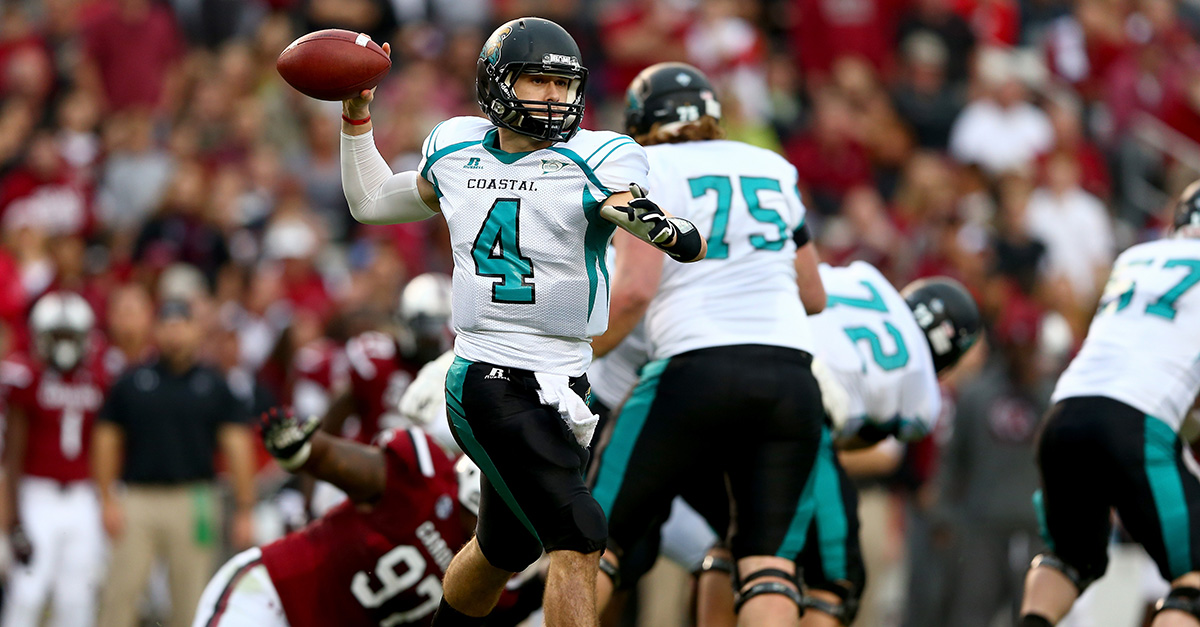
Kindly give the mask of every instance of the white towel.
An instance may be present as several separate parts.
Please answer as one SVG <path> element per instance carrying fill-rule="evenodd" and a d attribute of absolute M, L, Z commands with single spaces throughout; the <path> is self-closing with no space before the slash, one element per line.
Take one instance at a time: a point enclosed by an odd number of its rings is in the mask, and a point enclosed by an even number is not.
<path fill-rule="evenodd" d="M 593 414 L 583 399 L 570 389 L 568 376 L 554 374 L 534 373 L 539 386 L 539 398 L 543 404 L 555 408 L 570 428 L 578 443 L 585 448 L 589 447 L 599 420 L 598 415 Z"/>

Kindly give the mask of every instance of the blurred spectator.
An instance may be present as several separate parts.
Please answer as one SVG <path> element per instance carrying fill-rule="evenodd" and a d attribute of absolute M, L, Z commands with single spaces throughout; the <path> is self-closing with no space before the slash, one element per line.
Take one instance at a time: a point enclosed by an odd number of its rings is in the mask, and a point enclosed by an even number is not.
<path fill-rule="evenodd" d="M 80 66 L 80 82 L 102 97 L 109 111 L 120 111 L 135 107 L 153 110 L 165 106 L 174 98 L 172 82 L 179 80 L 178 65 L 182 51 L 182 37 L 169 8 L 151 0 L 116 0 L 100 4 L 97 13 L 84 28 L 85 60 Z"/>
<path fill-rule="evenodd" d="M 230 258 L 228 247 L 223 235 L 210 223 L 206 211 L 206 176 L 199 165 L 187 162 L 178 166 L 157 215 L 144 224 L 134 244 L 133 260 L 152 275 L 178 260 L 199 268 L 213 286 L 218 271 Z"/>
<path fill-rule="evenodd" d="M 940 43 L 946 54 L 945 64 L 945 80 L 951 84 L 960 85 L 967 81 L 971 61 L 976 43 L 976 38 L 967 21 L 953 11 L 950 0 L 916 0 L 913 7 L 900 19 L 898 27 L 898 40 L 905 51 L 912 44 L 908 43 L 914 36 L 932 37 Z"/>
<path fill-rule="evenodd" d="M 892 68 L 897 15 L 901 3 L 893 0 L 791 0 L 797 13 L 796 27 L 791 34 L 796 60 L 812 80 L 819 82 L 831 71 L 836 61 L 843 57 L 860 57 L 882 74 L 889 74 Z"/>
<path fill-rule="evenodd" d="M 986 46 L 1010 47 L 1016 44 L 1019 36 L 1020 24 L 1018 3 L 1014 0 L 956 0 L 955 11 L 967 20 L 980 43 Z"/>
<path fill-rule="evenodd" d="M 856 121 L 848 100 L 841 92 L 833 88 L 825 88 L 814 97 L 814 119 L 812 131 L 787 143 L 785 149 L 787 157 L 797 167 L 800 184 L 810 195 L 813 209 L 824 214 L 833 214 L 842 201 L 843 196 L 853 188 L 871 183 L 870 165 L 866 152 L 856 139 Z"/>
<path fill-rule="evenodd" d="M 1077 98 L 1068 93 L 1058 93 L 1049 99 L 1047 110 L 1054 133 L 1054 151 L 1072 154 L 1080 168 L 1081 176 L 1081 186 L 1088 192 L 1101 199 L 1107 200 L 1111 194 L 1111 185 L 1106 158 L 1098 146 L 1087 138 L 1084 131 L 1081 104 Z M 1045 160 L 1041 162 L 1044 169 Z"/>
<path fill-rule="evenodd" d="M 982 51 L 978 57 L 977 72 L 979 95 L 964 109 L 952 128 L 949 147 L 952 155 L 963 163 L 980 165 L 989 173 L 995 175 L 1010 170 L 1028 167 L 1036 156 L 1050 147 L 1053 140 L 1053 130 L 1045 113 L 1026 100 L 1026 89 L 1018 72 L 1016 57 L 1010 52 L 992 48 Z"/>
<path fill-rule="evenodd" d="M 1046 185 L 1035 190 L 1030 197 L 1026 213 L 1026 222 L 1029 233 L 1046 244 L 1047 252 L 1044 273 L 1053 279 L 1064 279 L 1069 301 L 1081 309 L 1090 310 L 1098 298 L 1115 254 L 1115 243 L 1111 219 L 1103 203 L 1080 187 L 1080 169 L 1074 157 L 1067 153 L 1053 153 L 1046 162 Z"/>
<path fill-rule="evenodd" d="M 113 542 L 112 564 L 120 565 L 111 571 L 105 585 L 99 623 L 100 627 L 131 627 L 136 624 L 137 600 L 144 590 L 154 558 L 166 557 L 173 612 L 167 625 L 179 627 L 190 625 L 192 612 L 214 567 L 221 520 L 212 484 L 215 475 L 214 456 L 219 445 L 232 477 L 236 505 L 230 539 L 235 547 L 246 548 L 253 543 L 251 511 L 256 499 L 253 481 L 253 442 L 245 406 L 234 397 L 220 372 L 196 361 L 207 331 L 194 319 L 192 307 L 184 301 L 164 301 L 154 329 L 160 356 L 127 372 L 115 383 L 103 407 L 95 431 L 93 468 L 102 500 L 104 527 Z"/>
<path fill-rule="evenodd" d="M 320 243 L 316 230 L 300 217 L 289 217 L 277 220 L 268 227 L 263 238 L 263 252 L 266 259 L 280 264 L 283 297 L 294 306 L 315 312 L 323 318 L 327 318 L 332 312 L 332 299 L 326 291 L 323 279 L 314 265 L 314 258 L 319 249 Z"/>
<path fill-rule="evenodd" d="M 56 138 L 50 132 L 40 131 L 30 139 L 23 165 L 12 171 L 0 181 L 0 225 L 7 230 L 36 229 L 46 234 L 84 234 L 89 230 L 92 220 L 89 203 L 83 189 L 73 182 L 68 168 L 60 153 Z"/>
<path fill-rule="evenodd" d="M 626 0 L 613 6 L 605 16 L 602 25 L 604 46 L 608 62 L 602 87 L 606 94 L 622 94 L 636 75 L 647 66 L 660 62 L 683 60 L 687 58 L 686 36 L 691 17 L 688 11 L 680 10 L 683 3 L 672 0 L 658 0 L 638 1 Z"/>
<path fill-rule="evenodd" d="M 167 152 L 156 145 L 153 134 L 153 120 L 147 113 L 132 112 L 108 118 L 104 128 L 104 145 L 107 155 L 100 177 L 96 200 L 98 217 L 106 229 L 117 234 L 126 233 L 124 251 L 128 255 L 133 238 L 140 227 L 162 203 L 163 195 L 171 179 L 173 164 Z"/>
<path fill-rule="evenodd" d="M 947 83 L 947 72 L 949 53 L 945 45 L 933 34 L 917 31 L 903 40 L 904 66 L 893 96 L 897 111 L 913 128 L 917 143 L 922 147 L 944 150 L 948 144 L 951 129 L 965 103 L 962 89 Z"/>
<path fill-rule="evenodd" d="M 1027 208 L 1033 189 L 1030 181 L 1018 175 L 1009 175 L 1002 178 L 998 186 L 998 210 L 995 223 L 995 237 L 992 269 L 996 275 L 1010 282 L 1028 297 L 1036 292 L 1040 272 L 1046 257 L 1046 245 L 1039 239 L 1032 237 L 1027 227 Z"/>
<path fill-rule="evenodd" d="M 105 368 L 110 377 L 115 380 L 129 367 L 143 362 L 150 358 L 153 353 L 153 303 L 145 288 L 137 284 L 126 284 L 114 290 L 109 297 L 107 336 L 109 346 L 104 355 Z"/>

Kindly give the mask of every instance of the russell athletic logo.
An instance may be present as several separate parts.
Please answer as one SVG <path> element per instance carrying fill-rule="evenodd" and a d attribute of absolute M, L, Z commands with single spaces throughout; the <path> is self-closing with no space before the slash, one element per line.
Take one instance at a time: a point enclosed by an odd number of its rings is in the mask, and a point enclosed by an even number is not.
<path fill-rule="evenodd" d="M 463 167 L 466 169 L 484 169 L 480 162 L 481 161 L 479 157 L 471 157 L 468 161 Z"/>
<path fill-rule="evenodd" d="M 501 368 L 493 367 L 490 373 L 484 377 L 485 380 L 494 379 L 505 380 L 505 381 L 509 380 L 509 379 L 505 371 Z"/>

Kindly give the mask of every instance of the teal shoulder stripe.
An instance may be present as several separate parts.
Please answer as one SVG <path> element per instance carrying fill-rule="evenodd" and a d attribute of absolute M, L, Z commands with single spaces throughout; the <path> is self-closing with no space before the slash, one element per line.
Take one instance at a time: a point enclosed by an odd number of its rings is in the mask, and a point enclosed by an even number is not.
<path fill-rule="evenodd" d="M 600 183 L 593 170 L 576 153 L 566 148 L 552 146 L 547 149 L 565 156 L 572 160 L 578 166 L 591 182 L 606 195 L 612 195 L 614 192 L 610 190 Z"/>
<path fill-rule="evenodd" d="M 436 152 L 436 143 L 439 131 L 446 121 L 442 121 L 435 126 L 431 131 L 429 135 L 428 153 L 424 156 L 428 157 Z"/>
<path fill-rule="evenodd" d="M 625 403 L 614 425 L 609 442 L 600 460 L 593 495 L 607 516 L 612 516 L 612 507 L 621 488 L 632 453 L 655 399 L 660 378 L 670 361 L 670 358 L 651 362 L 643 367 L 640 378 L 630 397 Z"/>
<path fill-rule="evenodd" d="M 1144 419 L 1144 464 L 1161 527 L 1162 537 L 1167 551 L 1171 578 L 1176 578 L 1194 570 L 1191 555 L 1190 538 L 1190 517 L 1177 462 L 1179 438 L 1175 431 L 1164 422 L 1147 414 Z"/>
<path fill-rule="evenodd" d="M 472 362 L 456 356 L 448 372 L 446 384 L 448 413 L 452 427 L 460 439 L 468 456 L 476 463 L 514 514 L 531 534 L 541 542 L 540 538 L 533 526 L 521 508 L 486 451 L 476 439 L 461 405 L 462 389 L 468 369 Z"/>
<path fill-rule="evenodd" d="M 421 177 L 428 179 L 428 173 L 430 169 L 436 161 L 454 152 L 476 145 L 480 144 L 480 140 L 474 140 L 470 141 L 466 141 L 453 144 L 435 152 L 427 158 L 425 166 L 421 173 Z"/>
<path fill-rule="evenodd" d="M 592 157 L 599 155 L 601 150 L 603 150 L 606 145 L 616 142 L 622 141 L 622 139 L 630 139 L 622 135 L 618 135 L 618 136 L 608 140 L 607 142 L 600 144 L 600 148 L 596 149 L 592 154 L 588 155 L 588 161 L 592 161 Z"/>
<path fill-rule="evenodd" d="M 624 146 L 633 144 L 637 144 L 631 140 L 617 145 L 604 156 L 593 168 L 598 169 L 603 162 L 612 154 Z"/>

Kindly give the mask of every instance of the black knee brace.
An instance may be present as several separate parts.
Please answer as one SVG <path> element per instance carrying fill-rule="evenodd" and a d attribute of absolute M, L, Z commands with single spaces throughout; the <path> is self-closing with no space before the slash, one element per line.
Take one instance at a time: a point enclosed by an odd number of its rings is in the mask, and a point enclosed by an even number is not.
<path fill-rule="evenodd" d="M 802 616 L 804 612 L 804 603 L 799 591 L 799 584 L 795 581 L 794 576 L 782 570 L 773 568 L 765 568 L 749 574 L 745 579 L 734 578 L 735 603 L 734 607 L 735 613 L 740 611 L 743 605 L 752 598 L 764 594 L 777 594 L 787 597 L 797 605 L 798 614 Z M 741 586 L 763 577 L 777 577 L 785 580 L 793 585 L 790 585 L 776 581 L 766 581 L 755 584 L 743 591 Z"/>
<path fill-rule="evenodd" d="M 1085 578 L 1077 569 L 1067 564 L 1060 558 L 1050 553 L 1043 553 L 1038 555 L 1032 560 L 1030 568 L 1047 567 L 1058 571 L 1068 578 L 1081 595 L 1085 589 L 1095 582 L 1096 578 L 1092 577 Z"/>
<path fill-rule="evenodd" d="M 733 575 L 735 568 L 733 562 L 729 559 L 711 555 L 706 555 L 701 563 L 700 567 L 694 574 L 697 576 L 705 572 L 713 571 Z"/>
<path fill-rule="evenodd" d="M 851 625 L 856 618 L 859 607 L 859 591 L 851 586 L 832 585 L 818 589 L 837 595 L 841 603 L 834 603 L 806 595 L 803 599 L 803 607 L 827 614 L 835 618 L 843 625 Z"/>
<path fill-rule="evenodd" d="M 1155 615 L 1166 610 L 1174 610 L 1186 612 L 1200 620 L 1200 589 L 1187 586 L 1173 587 L 1166 597 L 1159 600 L 1155 606 Z"/>
<path fill-rule="evenodd" d="M 620 590 L 622 581 L 618 566 L 609 560 L 606 555 L 602 554 L 599 561 L 599 570 L 610 579 L 614 590 Z"/>

